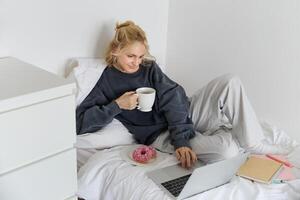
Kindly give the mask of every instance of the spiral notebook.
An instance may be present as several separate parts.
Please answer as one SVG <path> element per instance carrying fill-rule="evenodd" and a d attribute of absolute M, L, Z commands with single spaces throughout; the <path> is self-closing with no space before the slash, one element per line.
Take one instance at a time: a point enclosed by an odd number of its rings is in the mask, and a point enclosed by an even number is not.
<path fill-rule="evenodd" d="M 282 168 L 283 164 L 263 157 L 251 156 L 247 159 L 247 160 L 239 169 L 237 173 L 237 175 L 254 181 L 269 184 L 279 171 Z"/>

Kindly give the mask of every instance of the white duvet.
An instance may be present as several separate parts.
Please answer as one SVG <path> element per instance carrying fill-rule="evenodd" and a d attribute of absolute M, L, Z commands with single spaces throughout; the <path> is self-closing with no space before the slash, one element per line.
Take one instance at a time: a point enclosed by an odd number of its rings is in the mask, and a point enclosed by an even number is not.
<path fill-rule="evenodd" d="M 120 151 L 127 147 L 116 147 L 111 149 L 98 152 L 92 156 L 86 164 L 80 169 L 78 183 L 79 186 L 78 195 L 88 200 L 153 200 L 151 199 L 160 200 L 169 199 L 169 197 L 154 184 L 144 173 L 148 170 L 152 170 L 159 167 L 170 165 L 176 163 L 175 157 L 171 155 L 166 155 L 166 159 L 158 165 L 154 167 L 146 167 L 134 166 L 122 160 L 120 156 Z M 234 177 L 230 183 L 224 185 L 206 192 L 202 193 L 188 199 L 191 200 L 217 199 L 224 200 L 224 199 L 237 200 L 241 199 L 248 200 L 264 200 L 268 199 L 277 200 L 300 200 L 300 179 L 281 184 L 274 184 L 268 185 L 257 183 L 252 183 L 251 181 L 238 177 Z M 290 159 L 295 161 L 300 160 L 300 146 L 290 155 Z"/>
<path fill-rule="evenodd" d="M 127 147 L 123 145 L 104 150 L 98 151 L 91 156 L 80 169 L 78 173 L 78 196 L 88 200 L 162 200 L 170 198 L 154 184 L 145 174 L 146 171 L 177 163 L 175 156 L 166 154 L 164 160 L 156 165 L 145 167 L 135 166 L 121 159 L 120 152 Z M 231 182 L 222 186 L 194 196 L 187 200 L 205 200 L 203 199 L 214 200 L 266 200 L 270 199 L 274 200 L 300 200 L 300 179 L 295 180 L 280 184 L 272 184 L 268 185 L 259 183 L 254 183 L 248 180 L 235 176 Z M 282 131 L 263 123 L 263 126 L 268 140 L 273 143 L 283 145 L 295 149 L 286 157 L 295 165 L 300 169 L 300 147 L 296 142 L 291 139 Z M 299 179 L 300 170 L 296 168 L 294 171 Z"/>

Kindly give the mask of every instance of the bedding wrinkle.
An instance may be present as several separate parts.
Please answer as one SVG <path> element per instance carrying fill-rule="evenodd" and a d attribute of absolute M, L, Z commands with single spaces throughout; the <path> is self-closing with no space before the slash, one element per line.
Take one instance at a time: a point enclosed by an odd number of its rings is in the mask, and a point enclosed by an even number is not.
<path fill-rule="evenodd" d="M 300 187 L 295 187 L 295 185 L 291 183 L 296 182 L 300 182 L 300 180 L 298 179 L 296 180 L 294 180 L 290 182 L 284 183 L 286 184 L 286 188 L 290 190 L 291 190 L 291 195 L 293 195 L 292 199 L 300 199 Z"/>
<path fill-rule="evenodd" d="M 231 191 L 229 195 L 229 199 L 234 199 L 235 196 L 237 196 L 238 191 L 237 187 L 238 189 L 237 185 L 241 182 L 239 181 L 241 180 L 236 177 L 234 177 L 234 180 L 236 180 L 231 183 L 232 185 Z"/>

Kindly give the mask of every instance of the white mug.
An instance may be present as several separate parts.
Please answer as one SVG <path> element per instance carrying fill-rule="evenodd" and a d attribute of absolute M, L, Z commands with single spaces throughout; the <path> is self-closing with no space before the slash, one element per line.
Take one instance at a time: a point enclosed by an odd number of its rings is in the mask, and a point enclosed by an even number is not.
<path fill-rule="evenodd" d="M 141 87 L 136 90 L 136 94 L 138 95 L 138 107 L 137 107 L 140 111 L 144 112 L 148 112 L 152 110 L 152 107 L 154 103 L 155 99 L 156 93 L 155 89 L 148 87 Z"/>

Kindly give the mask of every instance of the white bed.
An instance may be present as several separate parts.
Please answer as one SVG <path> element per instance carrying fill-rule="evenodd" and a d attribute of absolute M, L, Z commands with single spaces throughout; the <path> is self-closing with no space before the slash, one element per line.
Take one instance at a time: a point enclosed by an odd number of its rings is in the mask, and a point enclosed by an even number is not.
<path fill-rule="evenodd" d="M 160 190 L 145 174 L 145 172 L 161 167 L 171 165 L 177 162 L 174 155 L 164 154 L 165 159 L 155 165 L 145 166 L 135 166 L 128 162 L 122 159 L 120 152 L 132 144 L 125 145 L 123 144 L 106 149 L 101 150 L 82 148 L 78 150 L 78 158 L 82 165 L 78 173 L 78 196 L 88 200 L 120 200 L 129 199 L 133 200 L 168 199 L 170 198 Z M 252 200 L 257 199 L 300 200 L 300 179 L 293 180 L 280 184 L 272 184 L 268 185 L 259 183 L 254 183 L 248 180 L 238 177 L 234 177 L 230 183 L 192 197 L 188 200 L 197 199 L 197 200 L 210 199 L 230 199 L 234 200 L 239 199 Z M 264 128 L 268 140 L 290 146 L 294 150 L 286 157 L 295 165 L 300 168 L 300 146 L 290 138 L 281 130 L 276 129 L 276 127 L 267 126 L 267 124 L 262 124 Z M 111 130 L 120 130 L 121 125 L 115 120 L 111 126 L 102 133 L 108 134 Z M 119 137 L 123 134 L 124 138 L 130 143 L 132 142 L 125 138 L 129 135 L 121 131 Z M 294 173 L 299 177 L 300 170 L 295 168 Z M 78 145 L 82 144 L 81 138 L 78 139 Z M 99 140 L 102 134 L 99 133 Z"/>
<path fill-rule="evenodd" d="M 160 200 L 169 199 L 145 174 L 146 171 L 152 170 L 157 168 L 174 164 L 177 162 L 175 156 L 166 154 L 164 155 L 165 159 L 155 165 L 145 166 L 135 166 L 121 158 L 120 152 L 130 145 L 134 144 L 131 134 L 127 130 L 119 121 L 115 120 L 107 126 L 96 133 L 77 136 L 78 170 L 78 191 L 77 195 L 87 200 L 132 200 L 151 199 Z M 230 183 L 189 198 L 189 200 L 218 199 L 222 200 L 227 199 L 234 200 L 238 199 L 253 200 L 255 199 L 300 200 L 300 170 L 295 168 L 294 173 L 299 179 L 280 184 L 274 184 L 268 185 L 257 183 L 238 177 L 234 177 Z M 77 104 L 79 104 L 91 90 L 102 72 L 103 68 L 103 60 L 78 59 L 74 61 L 80 65 L 75 68 L 72 74 L 78 85 Z M 300 146 L 283 131 L 265 122 L 261 123 L 268 141 L 274 144 L 279 144 L 292 150 L 287 157 L 294 165 L 300 168 Z"/>
<path fill-rule="evenodd" d="M 146 171 L 176 163 L 175 157 L 168 154 L 166 159 L 158 165 L 149 167 L 134 166 L 122 160 L 120 156 L 120 151 L 125 147 L 117 147 L 106 150 L 100 151 L 94 154 L 83 167 L 79 170 L 78 177 L 78 196 L 82 197 L 87 200 L 120 200 L 129 199 L 134 200 L 149 199 L 169 199 L 145 174 Z M 232 181 L 229 183 L 219 187 L 195 196 L 189 199 L 195 199 L 199 200 L 206 199 L 218 199 L 222 200 L 226 199 L 230 199 L 234 200 L 239 199 L 251 200 L 258 199 L 277 199 L 300 200 L 300 179 L 281 184 L 274 184 L 268 185 L 257 183 L 252 183 L 251 181 L 238 177 L 234 177 Z M 292 158 L 300 160 L 300 148 L 294 151 Z"/>

